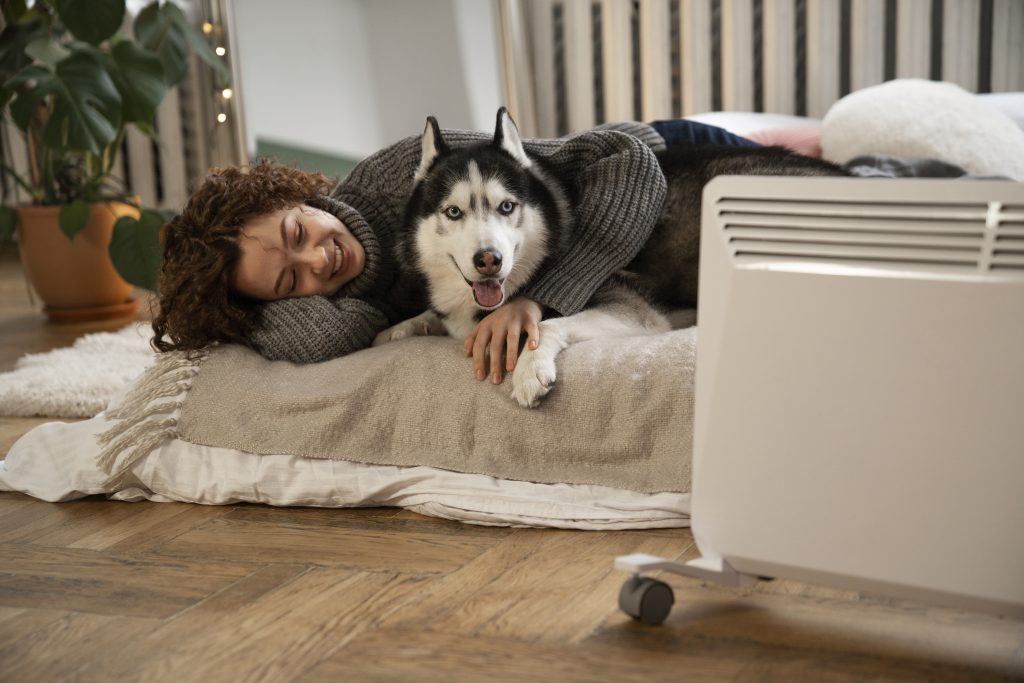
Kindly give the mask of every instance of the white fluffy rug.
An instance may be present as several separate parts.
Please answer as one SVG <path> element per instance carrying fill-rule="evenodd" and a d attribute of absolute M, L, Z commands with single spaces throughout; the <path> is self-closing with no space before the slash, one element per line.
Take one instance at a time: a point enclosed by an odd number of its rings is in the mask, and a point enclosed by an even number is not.
<path fill-rule="evenodd" d="M 104 410 L 111 399 L 152 362 L 155 354 L 148 344 L 153 331 L 148 324 L 134 324 L 117 332 L 89 334 L 77 340 L 72 346 L 45 353 L 27 354 L 18 360 L 14 370 L 0 375 L 0 416 L 42 416 L 72 418 L 89 418 Z"/>

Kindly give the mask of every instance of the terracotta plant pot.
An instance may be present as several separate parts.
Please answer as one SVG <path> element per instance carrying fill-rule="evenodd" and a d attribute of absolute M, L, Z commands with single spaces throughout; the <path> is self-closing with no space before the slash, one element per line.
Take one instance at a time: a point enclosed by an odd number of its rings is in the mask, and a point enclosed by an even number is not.
<path fill-rule="evenodd" d="M 139 301 L 131 297 L 133 287 L 122 279 L 113 266 L 108 250 L 116 220 L 123 215 L 138 215 L 137 209 L 123 204 L 104 205 L 93 204 L 90 223 L 71 240 L 59 229 L 58 218 L 60 207 L 28 206 L 18 208 L 18 241 L 22 263 L 35 290 L 45 304 L 44 311 L 52 322 L 74 322 L 135 316 Z"/>

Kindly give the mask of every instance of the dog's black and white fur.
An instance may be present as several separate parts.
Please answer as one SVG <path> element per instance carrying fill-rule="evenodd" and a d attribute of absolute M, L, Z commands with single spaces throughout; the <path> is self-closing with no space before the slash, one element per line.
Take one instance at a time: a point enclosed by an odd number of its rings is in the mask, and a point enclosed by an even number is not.
<path fill-rule="evenodd" d="M 492 141 L 454 150 L 446 145 L 436 120 L 430 116 L 422 138 L 422 154 L 398 247 L 401 261 L 418 267 L 428 285 L 431 310 L 380 333 L 375 344 L 414 335 L 445 333 L 460 340 L 471 333 L 480 319 L 515 296 L 550 256 L 561 254 L 571 233 L 574 209 L 565 189 L 545 170 L 542 160 L 528 156 L 512 118 L 501 108 Z M 643 335 L 667 331 L 671 326 L 655 305 L 675 308 L 695 305 L 699 253 L 700 201 L 703 185 L 715 175 L 845 175 L 838 167 L 776 148 L 688 146 L 658 154 L 669 187 L 661 216 L 649 241 L 625 273 L 616 274 L 596 292 L 583 312 L 541 321 L 539 348 L 524 350 L 512 375 L 512 396 L 523 406 L 536 407 L 556 381 L 555 357 L 569 344 L 598 337 Z"/>

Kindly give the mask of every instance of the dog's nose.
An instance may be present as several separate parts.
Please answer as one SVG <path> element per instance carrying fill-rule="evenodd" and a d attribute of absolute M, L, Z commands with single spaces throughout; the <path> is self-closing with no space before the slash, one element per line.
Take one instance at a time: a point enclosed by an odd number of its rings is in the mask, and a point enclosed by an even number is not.
<path fill-rule="evenodd" d="M 500 271 L 502 262 L 502 256 L 501 252 L 493 249 L 481 249 L 474 254 L 473 261 L 477 271 L 482 274 L 487 275 L 495 275 Z"/>

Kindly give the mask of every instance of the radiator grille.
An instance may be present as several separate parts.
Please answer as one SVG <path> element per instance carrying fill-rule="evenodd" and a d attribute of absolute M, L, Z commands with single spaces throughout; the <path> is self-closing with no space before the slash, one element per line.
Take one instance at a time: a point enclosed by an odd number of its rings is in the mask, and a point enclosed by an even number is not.
<path fill-rule="evenodd" d="M 1024 207 L 979 202 L 975 204 L 930 204 L 906 202 L 811 202 L 788 200 L 753 200 L 725 198 L 715 203 L 719 221 L 734 258 L 745 263 L 767 260 L 790 259 L 869 264 L 873 267 L 892 268 L 935 266 L 966 272 L 991 271 L 1024 271 Z"/>
<path fill-rule="evenodd" d="M 990 266 L 994 270 L 1007 270 L 1024 272 L 1024 205 L 1003 205 L 1001 213 L 1001 219 L 995 230 Z"/>

